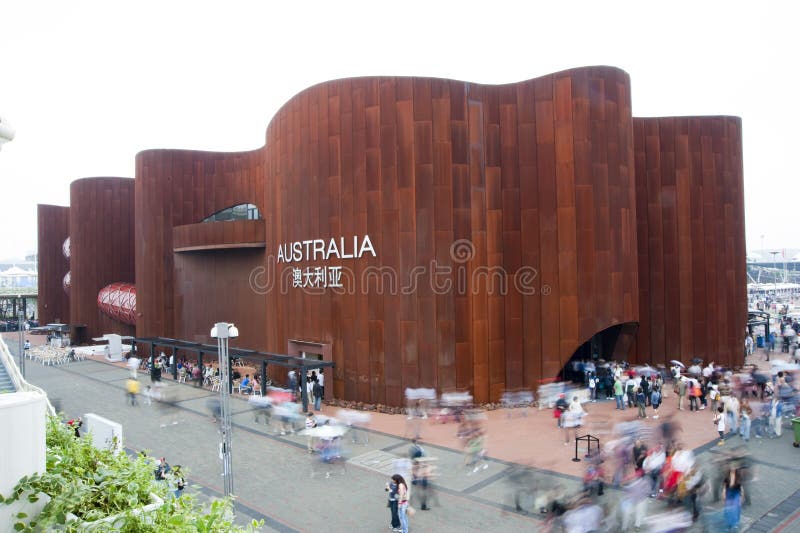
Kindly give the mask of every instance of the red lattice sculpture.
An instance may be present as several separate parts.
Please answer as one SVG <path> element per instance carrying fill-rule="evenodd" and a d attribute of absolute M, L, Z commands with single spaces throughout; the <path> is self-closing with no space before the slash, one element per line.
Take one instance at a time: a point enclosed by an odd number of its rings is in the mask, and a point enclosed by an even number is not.
<path fill-rule="evenodd" d="M 134 284 L 123 282 L 116 282 L 105 287 L 99 291 L 97 299 L 98 306 L 103 313 L 112 318 L 126 324 L 132 325 L 136 326 L 136 288 Z"/>

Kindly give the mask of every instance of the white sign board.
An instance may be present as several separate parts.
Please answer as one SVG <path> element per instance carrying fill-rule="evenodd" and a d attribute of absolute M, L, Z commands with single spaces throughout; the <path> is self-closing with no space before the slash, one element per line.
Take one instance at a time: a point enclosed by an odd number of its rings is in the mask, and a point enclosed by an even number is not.
<path fill-rule="evenodd" d="M 121 336 L 117 334 L 105 334 L 104 337 L 108 343 L 108 349 L 105 353 L 106 360 L 110 362 L 119 362 L 123 360 L 122 349 L 122 343 Z"/>
<path fill-rule="evenodd" d="M 92 442 L 95 447 L 99 449 L 112 449 L 117 454 L 123 451 L 123 440 L 122 425 L 92 413 L 87 413 L 83 419 L 85 423 L 86 430 L 91 436 Z"/>

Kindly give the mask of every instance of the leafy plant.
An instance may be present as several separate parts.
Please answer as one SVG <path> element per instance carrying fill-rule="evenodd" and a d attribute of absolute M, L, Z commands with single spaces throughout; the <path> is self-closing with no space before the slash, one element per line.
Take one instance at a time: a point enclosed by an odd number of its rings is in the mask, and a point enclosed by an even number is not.
<path fill-rule="evenodd" d="M 125 531 L 135 532 L 159 531 L 191 532 L 254 531 L 263 524 L 253 522 L 247 529 L 238 528 L 232 524 L 232 506 L 229 500 L 214 501 L 205 509 L 197 504 L 191 496 L 184 496 L 178 500 L 170 499 L 155 512 L 134 515 L 131 510 L 150 504 L 152 493 L 166 500 L 167 486 L 154 480 L 152 465 L 144 456 L 132 458 L 124 454 L 115 455 L 112 451 L 96 449 L 88 437 L 76 439 L 72 430 L 64 426 L 57 417 L 48 417 L 46 432 L 46 471 L 22 478 L 7 498 L 0 497 L 0 501 L 7 504 L 18 500 L 25 494 L 30 502 L 37 502 L 39 493 L 47 494 L 51 499 L 43 508 L 41 514 L 27 525 L 21 521 L 28 517 L 23 512 L 16 515 L 20 521 L 14 525 L 15 531 L 42 531 L 53 527 L 69 531 L 77 530 L 76 522 L 68 522 L 68 514 L 76 515 L 81 521 L 92 522 L 109 516 L 124 515 L 124 521 L 113 524 L 99 524 L 92 530 Z"/>

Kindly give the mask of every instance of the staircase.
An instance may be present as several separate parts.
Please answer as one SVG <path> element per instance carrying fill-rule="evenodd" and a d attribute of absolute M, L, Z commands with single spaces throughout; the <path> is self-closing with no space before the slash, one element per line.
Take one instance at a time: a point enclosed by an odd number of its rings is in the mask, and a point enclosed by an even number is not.
<path fill-rule="evenodd" d="M 0 361 L 0 394 L 11 393 L 16 392 L 16 388 L 8 373 L 6 368 L 2 361 Z"/>

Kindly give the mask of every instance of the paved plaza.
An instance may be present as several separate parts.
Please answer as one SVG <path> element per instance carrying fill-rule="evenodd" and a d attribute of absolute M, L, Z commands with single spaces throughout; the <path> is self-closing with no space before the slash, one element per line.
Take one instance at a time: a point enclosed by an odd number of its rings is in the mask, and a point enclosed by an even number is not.
<path fill-rule="evenodd" d="M 388 531 L 389 518 L 384 487 L 398 457 L 406 457 L 409 448 L 407 419 L 400 415 L 375 415 L 360 444 L 347 443 L 345 464 L 328 466 L 306 451 L 306 437 L 276 434 L 256 417 L 250 404 L 236 396 L 232 401 L 233 424 L 233 457 L 238 520 L 265 519 L 264 531 Z M 410 521 L 411 532 L 538 531 L 545 522 L 529 500 L 522 503 L 531 508 L 530 514 L 515 513 L 510 475 L 522 465 L 533 465 L 537 482 L 546 486 L 560 485 L 571 491 L 579 487 L 585 462 L 573 462 L 574 445 L 565 446 L 549 411 L 489 411 L 488 467 L 475 473 L 463 466 L 463 455 L 453 424 L 423 423 L 422 432 L 427 454 L 437 458 L 436 496 L 430 512 L 418 512 Z M 175 399 L 171 404 L 127 406 L 124 391 L 127 371 L 119 366 L 92 359 L 48 367 L 27 361 L 26 379 L 44 389 L 68 418 L 94 413 L 123 424 L 125 447 L 134 451 L 145 450 L 188 468 L 190 488 L 203 496 L 220 496 L 222 488 L 218 425 L 213 423 L 206 403 L 217 394 L 209 390 L 165 380 Z M 752 439 L 747 446 L 757 468 L 751 492 L 753 504 L 743 509 L 743 530 L 800 532 L 800 450 L 792 447 L 793 433 L 786 429 L 780 439 Z M 693 449 L 711 477 L 715 459 L 731 447 L 743 445 L 736 436 L 723 447 L 716 446 L 714 429 L 704 413 L 682 413 L 675 416 L 683 428 L 683 441 Z M 612 424 L 630 418 L 633 412 L 614 412 L 613 401 L 587 405 L 594 425 L 589 427 L 601 437 Z M 622 492 L 610 488 L 600 502 L 613 509 Z M 649 512 L 660 513 L 665 507 L 658 501 L 650 504 Z M 17 347 L 12 337 L 5 337 L 13 353 Z M 324 414 L 335 415 L 338 408 L 324 407 Z M 710 505 L 711 510 L 719 510 L 720 504 Z M 143 384 L 149 384 L 149 377 L 143 376 Z"/>

